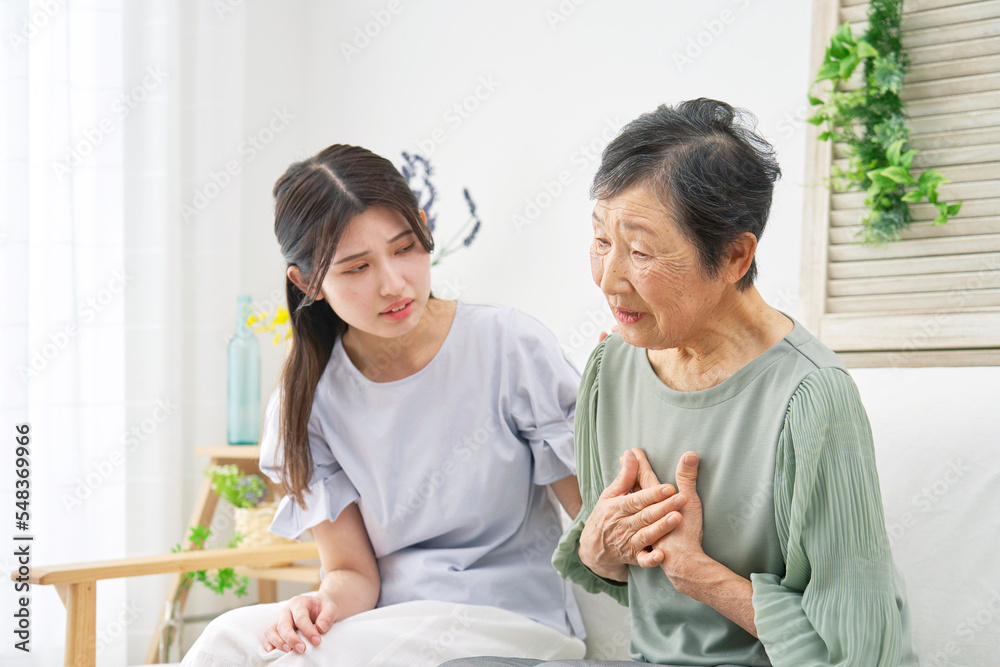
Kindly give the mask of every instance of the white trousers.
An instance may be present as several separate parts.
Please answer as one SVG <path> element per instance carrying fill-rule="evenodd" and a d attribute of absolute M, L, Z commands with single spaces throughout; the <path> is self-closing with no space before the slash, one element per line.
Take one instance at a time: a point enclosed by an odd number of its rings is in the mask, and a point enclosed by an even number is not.
<path fill-rule="evenodd" d="M 336 623 L 322 637 L 321 643 L 315 647 L 303 638 L 306 648 L 303 654 L 276 649 L 267 654 L 263 647 L 263 634 L 266 627 L 275 622 L 285 602 L 250 606 L 228 612 L 211 622 L 183 660 L 182 667 L 246 667 L 265 665 L 305 667 L 422 666 L 433 667 L 452 659 L 482 655 L 541 658 L 545 660 L 582 658 L 585 652 L 584 643 L 516 613 L 497 608 L 433 601 L 416 601 L 374 609 Z"/>

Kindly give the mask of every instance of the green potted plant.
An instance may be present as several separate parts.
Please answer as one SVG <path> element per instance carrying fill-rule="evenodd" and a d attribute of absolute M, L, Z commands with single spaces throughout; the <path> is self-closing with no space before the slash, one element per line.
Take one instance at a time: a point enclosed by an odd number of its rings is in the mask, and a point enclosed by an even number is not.
<path fill-rule="evenodd" d="M 230 503 L 235 509 L 234 515 L 236 532 L 243 535 L 238 547 L 255 547 L 270 546 L 293 543 L 293 541 L 269 532 L 268 529 L 277 508 L 277 501 L 267 501 L 269 494 L 268 485 L 261 476 L 254 474 L 245 474 L 235 465 L 231 465 L 209 467 L 205 474 L 210 478 L 214 491 L 224 500 Z"/>
<path fill-rule="evenodd" d="M 246 596 L 249 578 L 236 575 L 234 568 L 221 568 L 214 570 L 205 570 L 182 573 L 177 592 L 172 600 L 166 603 L 160 631 L 159 651 L 158 660 L 162 663 L 172 662 L 175 657 L 179 660 L 182 656 L 182 640 L 183 620 L 181 612 L 181 601 L 195 583 L 200 583 L 210 590 L 220 595 L 231 589 L 238 598 Z M 206 542 L 211 535 L 210 528 L 200 525 L 191 528 L 188 540 L 191 544 L 191 549 L 183 549 L 179 543 L 173 548 L 172 552 L 203 550 Z M 243 539 L 243 535 L 236 531 L 227 546 L 231 548 L 237 547 Z"/>

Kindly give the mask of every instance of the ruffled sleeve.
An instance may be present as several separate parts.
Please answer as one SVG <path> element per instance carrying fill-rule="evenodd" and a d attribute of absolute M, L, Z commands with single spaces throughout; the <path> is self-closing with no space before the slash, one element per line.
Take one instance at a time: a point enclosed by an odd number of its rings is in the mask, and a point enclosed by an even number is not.
<path fill-rule="evenodd" d="M 852 379 L 839 368 L 818 369 L 804 379 L 791 400 L 778 446 L 775 476 L 775 517 L 786 563 L 784 577 L 762 573 L 751 574 L 756 630 L 774 667 L 804 667 L 824 665 L 865 665 L 884 667 L 917 664 L 909 634 L 909 610 L 905 604 L 902 579 L 892 560 L 884 519 L 869 422 Z"/>
<path fill-rule="evenodd" d="M 593 593 L 606 593 L 623 606 L 628 606 L 628 583 L 606 579 L 596 574 L 583 564 L 578 553 L 581 533 L 604 487 L 599 457 L 596 429 L 596 415 L 599 372 L 606 342 L 606 338 L 593 352 L 584 371 L 580 385 L 575 424 L 576 464 L 582 499 L 582 508 L 560 540 L 553 555 L 552 562 L 557 571 L 566 579 L 578 584 L 587 591 Z"/>
<path fill-rule="evenodd" d="M 573 437 L 574 414 L 580 375 L 566 358 L 555 337 L 544 325 L 529 316 L 512 309 L 505 333 L 503 386 L 500 400 L 507 402 L 502 408 L 509 416 L 521 437 L 527 441 L 533 456 L 533 482 L 538 485 L 546 485 L 575 473 Z"/>
<path fill-rule="evenodd" d="M 313 469 L 304 498 L 306 506 L 303 510 L 289 495 L 282 498 L 269 528 L 270 532 L 291 539 L 299 540 L 303 532 L 325 520 L 335 520 L 346 506 L 358 500 L 360 496 L 354 485 L 336 460 L 315 419 L 311 418 L 307 430 L 313 465 Z M 268 404 L 261 439 L 260 470 L 275 483 L 280 483 L 281 451 L 278 446 L 279 430 L 280 385 L 272 394 Z"/>

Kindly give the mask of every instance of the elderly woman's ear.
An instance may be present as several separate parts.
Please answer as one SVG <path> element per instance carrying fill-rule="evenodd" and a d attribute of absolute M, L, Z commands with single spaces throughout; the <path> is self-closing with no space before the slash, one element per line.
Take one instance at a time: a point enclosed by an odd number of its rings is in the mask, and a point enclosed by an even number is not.
<path fill-rule="evenodd" d="M 728 255 L 722 269 L 721 276 L 727 284 L 735 284 L 740 281 L 749 269 L 754 258 L 758 240 L 756 236 L 749 232 L 743 232 L 730 243 Z"/>

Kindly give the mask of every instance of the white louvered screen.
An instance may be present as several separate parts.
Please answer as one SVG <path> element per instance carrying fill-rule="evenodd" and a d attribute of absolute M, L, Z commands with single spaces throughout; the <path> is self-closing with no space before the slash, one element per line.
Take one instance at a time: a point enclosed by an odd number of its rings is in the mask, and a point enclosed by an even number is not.
<path fill-rule="evenodd" d="M 953 181 L 938 188 L 942 201 L 965 201 L 961 213 L 943 226 L 931 225 L 937 210 L 928 204 L 910 205 L 915 220 L 899 241 L 882 248 L 862 246 L 857 240 L 865 193 L 828 191 L 818 186 L 807 193 L 803 280 L 806 302 L 811 308 L 806 319 L 822 340 L 855 365 L 1000 365 L 1000 0 L 915 0 L 904 5 L 903 42 L 912 58 L 902 95 L 906 103 L 913 147 L 921 150 L 913 165 L 940 170 Z M 829 37 L 839 24 L 849 20 L 856 35 L 865 31 L 868 0 L 817 0 L 812 72 L 816 71 Z M 842 146 L 816 145 L 816 131 L 810 131 L 809 183 L 822 183 L 832 164 L 847 165 Z"/>

